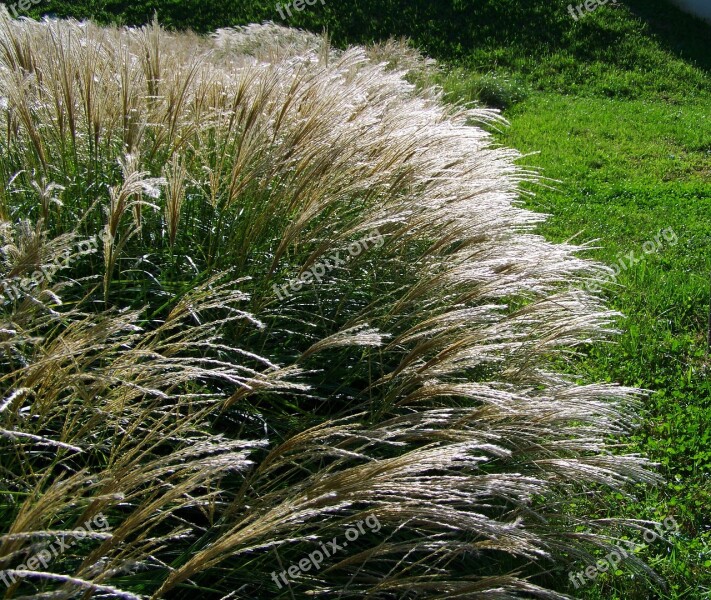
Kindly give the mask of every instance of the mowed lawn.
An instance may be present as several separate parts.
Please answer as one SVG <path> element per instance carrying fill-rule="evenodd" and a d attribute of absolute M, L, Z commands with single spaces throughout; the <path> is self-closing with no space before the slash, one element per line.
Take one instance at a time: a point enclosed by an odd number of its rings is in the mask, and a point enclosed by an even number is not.
<path fill-rule="evenodd" d="M 659 540 L 639 553 L 670 583 L 650 597 L 628 572 L 606 573 L 581 590 L 569 589 L 573 596 L 591 598 L 708 598 L 711 581 L 711 361 L 707 352 L 711 251 L 711 94 L 697 92 L 686 98 L 670 100 L 653 91 L 636 98 L 601 97 L 595 90 L 582 88 L 578 93 L 532 90 L 526 99 L 504 111 L 511 125 L 496 135 L 498 142 L 529 154 L 520 162 L 540 168 L 549 181 L 532 188 L 536 195 L 526 202 L 531 208 L 551 215 L 540 231 L 551 239 L 593 243 L 588 255 L 610 266 L 617 263 L 619 271 L 614 281 L 603 287 L 611 306 L 625 315 L 619 319 L 620 336 L 616 344 L 589 348 L 571 369 L 590 381 L 608 380 L 651 390 L 644 402 L 644 421 L 637 437 L 625 441 L 660 464 L 669 481 L 665 490 L 643 491 L 635 502 L 619 497 L 619 507 L 629 518 L 661 520 L 671 514 L 680 524 L 680 534 L 670 536 L 670 546 Z M 665 76 L 661 72 L 649 72 L 649 78 Z M 580 510 L 595 510 L 585 501 Z"/>

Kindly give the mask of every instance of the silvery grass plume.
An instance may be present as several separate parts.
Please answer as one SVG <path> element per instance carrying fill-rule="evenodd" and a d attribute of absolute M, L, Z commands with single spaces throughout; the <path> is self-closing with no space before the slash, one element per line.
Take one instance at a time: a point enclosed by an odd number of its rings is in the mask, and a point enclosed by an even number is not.
<path fill-rule="evenodd" d="M 15 21 L 0 15 L 1 178 L 5 278 L 35 268 L 76 238 L 98 236 L 103 243 L 26 297 L 3 302 L 2 479 L 0 569 L 18 576 L 5 597 L 273 598 L 278 597 L 467 598 L 564 597 L 547 573 L 612 544 L 626 522 L 572 515 L 567 502 L 611 488 L 630 495 L 638 484 L 656 481 L 643 457 L 620 454 L 614 441 L 633 427 L 638 391 L 610 385 L 580 385 L 559 368 L 580 346 L 609 338 L 616 317 L 579 284 L 601 271 L 570 245 L 550 243 L 532 231 L 543 217 L 520 207 L 520 185 L 537 177 L 516 164 L 517 152 L 492 146 L 490 135 L 470 122 L 501 118 L 493 111 L 444 105 L 438 89 L 417 90 L 405 77 L 413 69 L 433 68 L 401 43 L 336 51 L 316 36 L 269 25 L 220 31 L 210 38 L 164 32 L 157 23 L 138 29 L 107 29 L 72 21 Z M 100 512 L 107 516 L 111 536 L 78 543 L 41 573 L 16 569 L 56 532 L 67 531 Z M 303 571 L 279 588 L 271 577 L 368 515 L 379 519 L 382 529 L 360 538 L 320 570 Z M 17 244 L 14 223 L 22 217 L 35 224 L 23 226 L 33 243 Z M 301 282 L 282 298 L 274 290 L 291 281 Z M 58 202 L 47 202 L 48 185 Z"/>

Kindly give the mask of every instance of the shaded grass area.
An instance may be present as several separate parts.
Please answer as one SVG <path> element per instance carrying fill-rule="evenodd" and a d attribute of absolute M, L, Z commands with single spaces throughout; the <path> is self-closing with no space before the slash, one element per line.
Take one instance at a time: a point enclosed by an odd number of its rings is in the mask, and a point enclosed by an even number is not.
<path fill-rule="evenodd" d="M 207 5 L 200 0 L 141 0 L 130 3 L 94 0 L 46 0 L 26 13 L 34 17 L 47 14 L 62 17 L 71 16 L 132 25 L 146 23 L 156 14 L 164 26 L 206 32 L 222 27 L 269 20 L 318 32 L 327 29 L 335 44 L 360 43 L 396 36 L 409 36 L 418 48 L 439 59 L 482 68 L 510 68 L 536 76 L 539 84 L 555 89 L 578 76 L 598 75 L 594 81 L 586 81 L 586 87 L 607 88 L 603 70 L 610 76 L 628 79 L 630 94 L 639 83 L 666 85 L 681 81 L 688 92 L 693 85 L 709 85 L 692 69 L 679 62 L 671 80 L 669 71 L 663 81 L 644 80 L 638 76 L 645 71 L 669 70 L 669 56 L 695 61 L 708 71 L 711 65 L 705 41 L 705 25 L 668 4 L 667 0 L 625 0 L 589 14 L 576 22 L 569 15 L 566 2 L 551 2 L 544 0 L 324 0 L 299 11 L 291 9 L 291 17 L 281 19 L 277 6 L 287 4 L 286 0 L 215 0 Z"/>

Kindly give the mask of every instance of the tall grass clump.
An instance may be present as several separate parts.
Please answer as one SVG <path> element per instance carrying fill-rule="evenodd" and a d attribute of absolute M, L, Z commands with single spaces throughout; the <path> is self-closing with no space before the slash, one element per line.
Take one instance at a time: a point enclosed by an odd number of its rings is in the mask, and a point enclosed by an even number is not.
<path fill-rule="evenodd" d="M 107 29 L 72 21 L 12 21 L 4 12 L 0 20 L 0 208 L 2 244 L 2 398 L 0 402 L 0 573 L 11 581 L 4 598 L 114 597 L 119 598 L 464 598 L 563 597 L 551 574 L 614 543 L 623 528 L 644 525 L 617 521 L 607 514 L 581 522 L 565 509 L 569 500 L 613 488 L 626 495 L 655 478 L 645 460 L 616 447 L 634 423 L 637 391 L 610 385 L 580 385 L 559 371 L 578 346 L 609 338 L 614 315 L 578 284 L 601 273 L 595 264 L 577 257 L 574 245 L 554 245 L 532 232 L 542 217 L 519 206 L 520 184 L 537 176 L 516 165 L 517 152 L 493 147 L 487 133 L 469 123 L 496 120 L 497 112 L 447 106 L 436 88 L 417 92 L 404 75 L 431 65 L 400 43 L 335 52 L 322 38 L 270 25 L 220 31 L 210 38 L 168 33 L 155 24 L 138 29 Z M 376 519 L 381 529 L 365 533 L 317 569 L 300 570 L 285 584 L 274 577 L 365 518 Z M 74 542 L 45 567 L 19 568 L 61 536 Z M 101 513 L 109 524 L 107 531 L 86 536 L 81 525 Z"/>

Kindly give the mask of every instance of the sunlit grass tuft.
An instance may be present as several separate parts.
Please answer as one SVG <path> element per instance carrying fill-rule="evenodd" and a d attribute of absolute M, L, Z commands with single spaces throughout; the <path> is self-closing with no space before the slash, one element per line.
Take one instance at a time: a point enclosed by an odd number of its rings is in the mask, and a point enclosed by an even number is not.
<path fill-rule="evenodd" d="M 0 95 L 8 99 L 1 113 L 4 280 L 40 269 L 77 238 L 101 240 L 94 252 L 70 258 L 66 269 L 3 306 L 2 478 L 0 568 L 13 569 L 40 548 L 35 538 L 73 529 L 101 511 L 109 520 L 111 537 L 81 542 L 54 560 L 47 572 L 18 580 L 5 597 L 76 595 L 162 597 L 293 597 L 311 593 L 331 597 L 561 597 L 545 588 L 549 569 L 564 569 L 571 559 L 592 560 L 591 549 L 611 545 L 625 521 L 578 519 L 565 509 L 571 498 L 610 489 L 627 494 L 658 480 L 642 457 L 620 454 L 611 440 L 635 426 L 638 390 L 608 384 L 581 386 L 554 368 L 584 344 L 610 338 L 615 315 L 579 284 L 604 272 L 571 245 L 551 243 L 532 232 L 543 217 L 520 207 L 520 185 L 538 177 L 517 165 L 518 152 L 493 146 L 488 133 L 467 123 L 497 120 L 499 113 L 444 105 L 439 89 L 418 90 L 404 79 L 409 70 L 433 68 L 401 43 L 336 51 L 315 37 L 271 26 L 221 31 L 211 38 L 165 32 L 156 24 L 137 30 L 104 29 L 74 22 L 17 22 L 0 17 Z M 271 576 L 369 514 L 383 525 L 318 571 L 303 572 L 282 589 Z M 324 275 L 281 298 L 274 289 L 322 266 Z"/>

